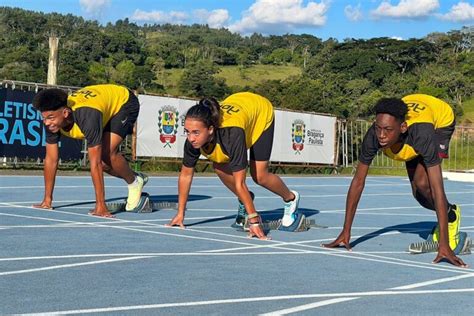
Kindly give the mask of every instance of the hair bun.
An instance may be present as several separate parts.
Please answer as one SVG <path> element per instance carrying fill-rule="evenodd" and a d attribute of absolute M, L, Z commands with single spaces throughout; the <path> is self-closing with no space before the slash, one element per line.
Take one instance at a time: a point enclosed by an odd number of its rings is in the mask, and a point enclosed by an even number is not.
<path fill-rule="evenodd" d="M 212 103 L 209 99 L 205 98 L 203 99 L 199 102 L 200 106 L 202 106 L 210 109 L 212 107 Z"/>

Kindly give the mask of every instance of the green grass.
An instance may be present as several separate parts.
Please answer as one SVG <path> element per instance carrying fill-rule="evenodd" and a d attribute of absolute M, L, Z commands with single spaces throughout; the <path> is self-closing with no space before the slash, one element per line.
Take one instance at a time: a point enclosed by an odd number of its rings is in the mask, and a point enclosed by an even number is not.
<path fill-rule="evenodd" d="M 459 121 L 459 123 L 463 123 L 461 124 L 468 123 L 474 123 L 474 99 L 472 99 L 465 101 L 463 104 L 463 108 L 464 112 L 463 115 Z"/>
<path fill-rule="evenodd" d="M 254 87 L 260 82 L 268 80 L 283 80 L 289 77 L 301 75 L 301 68 L 299 67 L 287 65 L 288 66 L 260 65 L 254 65 L 254 66 L 246 68 L 238 66 L 233 66 L 221 67 L 221 71 L 215 76 L 226 79 L 226 84 L 232 87 L 237 86 L 243 87 L 246 86 Z"/>
<path fill-rule="evenodd" d="M 246 86 L 253 87 L 263 81 L 270 80 L 283 80 L 292 76 L 296 76 L 301 74 L 301 68 L 296 66 L 286 65 L 288 66 L 262 65 L 255 65 L 247 68 L 243 68 L 239 66 L 230 66 L 220 67 L 220 72 L 214 76 L 225 79 L 227 85 L 234 88 L 241 88 Z M 178 83 L 183 73 L 184 69 L 167 69 L 163 84 L 168 94 L 175 96 L 181 96 L 178 87 Z"/>

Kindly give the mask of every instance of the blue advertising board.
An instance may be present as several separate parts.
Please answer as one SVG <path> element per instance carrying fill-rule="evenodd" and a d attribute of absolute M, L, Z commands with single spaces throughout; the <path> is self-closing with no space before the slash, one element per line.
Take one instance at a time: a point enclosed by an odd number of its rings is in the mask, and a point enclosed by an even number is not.
<path fill-rule="evenodd" d="M 9 88 L 0 88 L 0 156 L 24 158 L 44 158 L 45 154 L 46 134 L 42 120 L 41 114 L 32 106 L 32 101 L 36 93 L 31 91 L 13 90 Z M 82 141 L 71 139 L 63 136 L 59 145 L 61 159 L 78 159 L 82 158 Z"/>

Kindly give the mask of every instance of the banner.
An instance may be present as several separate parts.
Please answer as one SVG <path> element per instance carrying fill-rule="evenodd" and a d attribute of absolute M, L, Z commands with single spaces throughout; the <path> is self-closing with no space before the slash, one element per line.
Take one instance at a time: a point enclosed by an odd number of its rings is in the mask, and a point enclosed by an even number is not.
<path fill-rule="evenodd" d="M 275 130 L 271 160 L 275 162 L 335 164 L 336 138 L 336 117 L 275 110 Z M 183 157 L 183 149 L 186 138 L 184 131 L 184 120 L 185 114 L 189 108 L 197 103 L 197 101 L 165 97 L 139 95 L 140 105 L 140 111 L 137 123 L 137 157 L 170 157 L 179 158 Z"/>
<path fill-rule="evenodd" d="M 0 156 L 24 158 L 44 158 L 45 154 L 46 134 L 40 113 L 33 108 L 32 101 L 36 93 L 29 91 L 13 90 L 4 88 L 0 88 Z M 61 137 L 61 142 L 59 143 L 61 159 L 78 159 L 82 158 L 82 141 L 72 139 L 65 137 Z"/>
<path fill-rule="evenodd" d="M 184 132 L 184 116 L 188 109 L 197 103 L 195 100 L 190 100 L 155 96 L 139 95 L 140 107 L 140 112 L 137 121 L 137 146 L 136 151 L 138 157 L 183 157 L 183 150 L 186 139 Z"/>
<path fill-rule="evenodd" d="M 335 164 L 336 138 L 336 117 L 327 116 L 276 110 L 275 113 L 275 131 L 271 161 L 301 163 L 331 164 Z"/>

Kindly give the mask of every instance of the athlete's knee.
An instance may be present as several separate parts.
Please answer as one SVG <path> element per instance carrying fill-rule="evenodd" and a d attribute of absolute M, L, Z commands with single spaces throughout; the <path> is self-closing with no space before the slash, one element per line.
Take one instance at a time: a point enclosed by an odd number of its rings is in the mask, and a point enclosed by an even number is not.
<path fill-rule="evenodd" d="M 102 168 L 104 172 L 109 173 L 111 170 L 112 169 L 110 165 L 110 161 L 108 164 L 106 161 L 102 160 Z"/>
<path fill-rule="evenodd" d="M 121 158 L 121 154 L 119 152 L 115 151 L 110 151 L 106 150 L 102 152 L 102 161 L 110 165 L 112 165 L 114 161 Z"/>
<path fill-rule="evenodd" d="M 420 182 L 414 183 L 412 184 L 413 194 L 414 198 L 417 200 L 420 205 L 428 209 L 434 209 L 434 202 L 432 197 L 432 193 L 428 182 L 422 181 L 418 181 Z"/>
<path fill-rule="evenodd" d="M 420 196 L 420 195 L 425 197 L 426 198 L 430 198 L 431 196 L 431 189 L 428 182 L 426 181 L 416 181 L 412 186 L 413 194 L 415 197 Z"/>
<path fill-rule="evenodd" d="M 266 171 L 262 171 L 264 172 L 259 172 L 251 173 L 252 178 L 255 183 L 259 185 L 265 185 L 265 184 L 268 180 L 268 172 Z"/>

